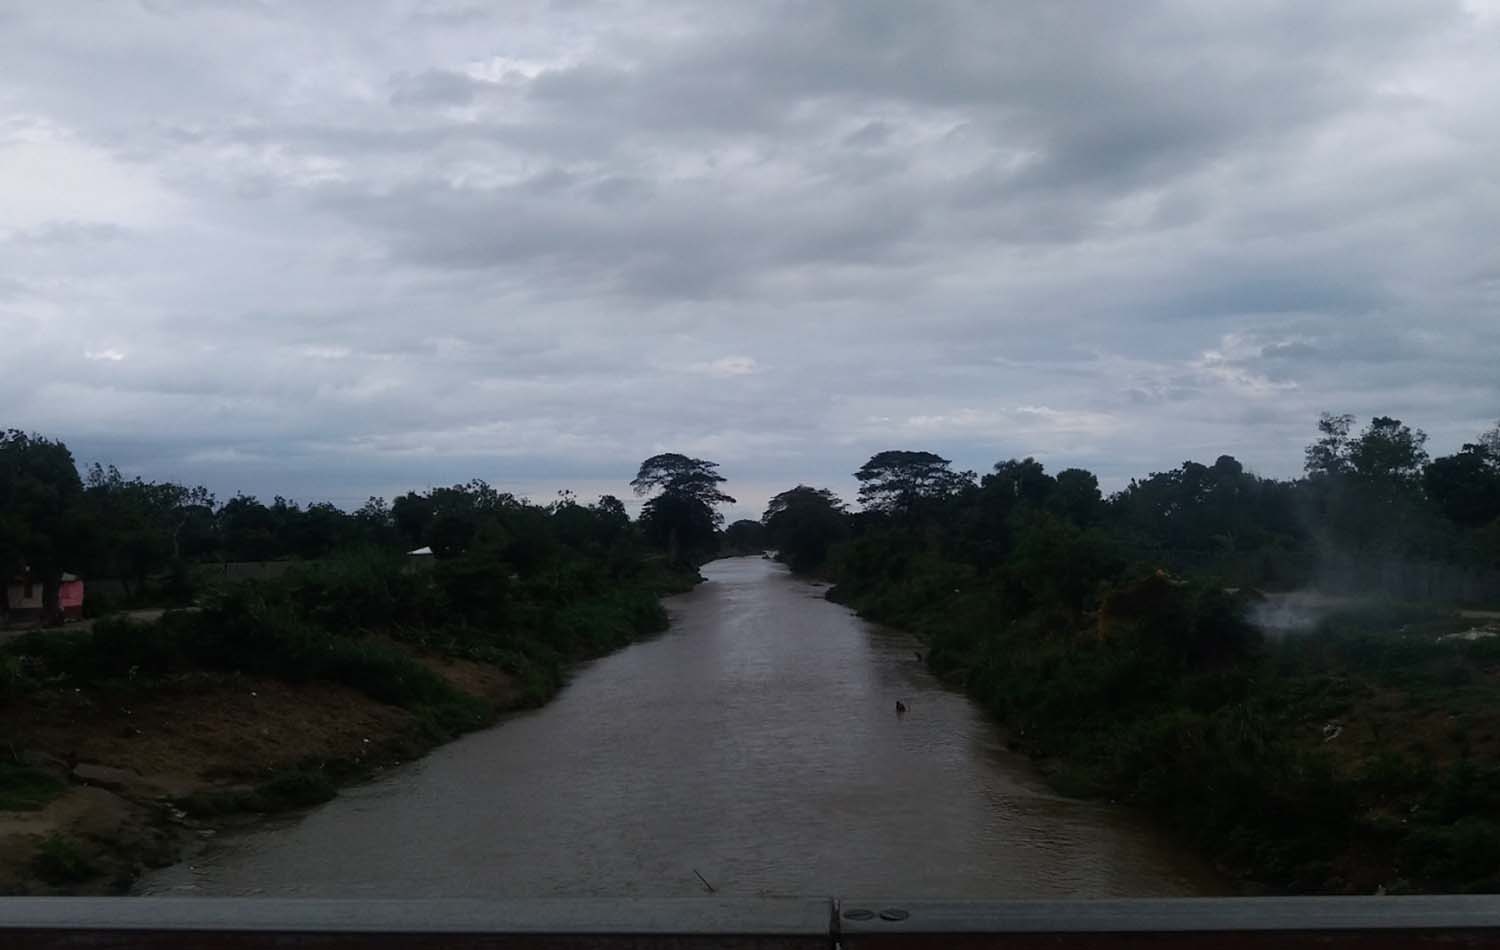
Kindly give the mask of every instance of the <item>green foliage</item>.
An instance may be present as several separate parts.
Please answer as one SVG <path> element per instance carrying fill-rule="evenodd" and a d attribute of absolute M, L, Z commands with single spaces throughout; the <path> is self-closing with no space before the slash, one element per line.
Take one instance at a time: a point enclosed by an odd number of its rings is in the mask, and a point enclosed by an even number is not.
<path fill-rule="evenodd" d="M 1048 762 L 1060 787 L 1146 806 L 1235 868 L 1284 890 L 1318 890 L 1337 875 L 1332 863 L 1359 841 L 1403 855 L 1404 887 L 1499 888 L 1500 842 L 1489 819 L 1500 807 L 1500 774 L 1478 751 L 1495 738 L 1473 727 L 1492 706 L 1496 641 L 1446 642 L 1437 638 L 1456 629 L 1450 612 L 1399 600 L 1500 595 L 1500 579 L 1483 559 L 1500 545 L 1500 523 L 1488 505 L 1500 469 L 1485 441 L 1429 464 L 1421 432 L 1383 416 L 1355 435 L 1353 417 L 1325 416 L 1307 456 L 1309 478 L 1295 483 L 1258 478 L 1229 455 L 1152 474 L 1104 502 L 1091 473 L 1073 469 L 1051 476 L 1033 459 L 1002 461 L 974 487 L 931 452 L 881 452 L 861 470 L 863 513 L 827 516 L 848 534 L 796 568 L 832 574 L 830 595 L 873 619 L 905 626 L 926 639 L 926 662 L 1008 723 L 1017 744 Z M 1461 760 L 1443 768 L 1394 747 L 1350 764 L 1319 742 L 1340 735 L 1342 717 L 1377 689 L 1397 694 L 1414 715 L 1450 711 L 1442 742 Z M 1334 591 L 1380 589 L 1388 599 L 1325 613 L 1311 633 L 1267 644 L 1246 615 L 1264 597 L 1254 586 L 1304 586 L 1320 576 Z M 782 494 L 778 512 L 814 490 L 800 487 Z M 1401 820 L 1382 817 L 1399 806 Z"/>
<path fill-rule="evenodd" d="M 232 584 L 205 595 L 200 610 L 170 612 L 155 624 L 106 617 L 89 632 L 63 630 L 24 636 L 0 649 L 0 686 L 16 696 L 41 682 L 81 685 L 108 683 L 147 689 L 162 677 L 202 669 L 270 676 L 290 681 L 334 681 L 413 712 L 428 733 L 437 739 L 482 726 L 494 713 L 485 703 L 459 691 L 412 657 L 408 646 L 494 663 L 517 678 L 528 702 L 540 703 L 560 689 L 567 666 L 664 628 L 667 622 L 658 594 L 690 588 L 695 576 L 650 559 L 634 542 L 618 501 L 583 507 L 567 498 L 547 508 L 523 504 L 472 485 L 443 490 L 440 507 L 478 511 L 474 539 L 463 552 L 440 558 L 430 570 L 414 570 L 403 555 L 366 549 L 298 566 L 275 580 Z"/>
<path fill-rule="evenodd" d="M 9 763 L 0 763 L 0 811 L 28 811 L 40 809 L 62 794 L 66 787 L 65 783 L 53 775 L 40 769 Z"/>
<path fill-rule="evenodd" d="M 461 693 L 399 649 L 368 638 L 331 632 L 299 609 L 295 585 L 247 585 L 232 590 L 201 611 L 172 613 L 151 624 L 119 619 L 99 621 L 90 633 L 33 633 L 6 646 L 10 656 L 24 656 L 47 676 L 83 684 L 119 679 L 135 680 L 173 671 L 204 668 L 271 676 L 295 682 L 321 680 L 345 684 L 383 702 L 415 710 L 440 710 L 444 726 L 472 728 L 487 720 L 485 704 Z"/>
<path fill-rule="evenodd" d="M 1004 569 L 1013 587 L 1024 593 L 1027 603 L 1078 611 L 1094 605 L 1100 585 L 1119 573 L 1123 562 L 1111 538 L 1097 529 L 1079 527 L 1076 523 L 1043 510 L 1028 510 L 1016 516 L 1014 547 Z"/>
<path fill-rule="evenodd" d="M 1483 444 L 1466 444 L 1459 453 L 1434 460 L 1423 472 L 1423 482 L 1426 493 L 1446 516 L 1456 524 L 1472 528 L 1484 526 L 1500 518 L 1500 457 Z"/>
<path fill-rule="evenodd" d="M 311 807 L 333 799 L 337 794 L 337 783 L 328 770 L 318 767 L 283 769 L 252 788 L 222 789 L 201 789 L 176 800 L 175 805 L 194 818 L 214 818 L 243 812 L 268 813 Z"/>
<path fill-rule="evenodd" d="M 849 531 L 843 502 L 832 491 L 800 485 L 780 493 L 771 499 L 762 519 L 767 543 L 777 549 L 778 556 L 797 572 L 812 572 L 821 568 L 826 561 L 832 546 L 846 537 Z"/>
<path fill-rule="evenodd" d="M 335 782 L 322 770 L 297 769 L 284 771 L 255 787 L 248 801 L 249 810 L 260 811 L 279 811 L 313 806 L 331 800 L 337 793 Z"/>
<path fill-rule="evenodd" d="M 0 708 L 26 695 L 34 685 L 32 678 L 27 675 L 20 657 L 6 653 L 0 652 Z"/>
<path fill-rule="evenodd" d="M 690 498 L 711 509 L 719 504 L 734 503 L 734 499 L 721 491 L 719 487 L 726 479 L 717 473 L 718 463 L 689 457 L 676 453 L 662 453 L 643 460 L 631 485 L 637 495 L 646 495 L 657 492 Z"/>
<path fill-rule="evenodd" d="M 669 560 L 675 564 L 699 563 L 713 555 L 717 548 L 717 531 L 724 519 L 717 509 L 720 504 L 732 504 L 736 500 L 718 488 L 726 479 L 717 472 L 717 463 L 673 453 L 662 453 L 644 460 L 630 486 L 638 496 L 654 495 L 643 506 L 640 521 L 643 534 L 650 543 L 666 552 Z"/>
<path fill-rule="evenodd" d="M 0 613 L 8 606 L 3 601 L 10 579 L 27 569 L 43 588 L 44 609 L 55 614 L 60 576 L 85 548 L 89 526 L 82 507 L 82 483 L 70 452 L 63 443 L 17 430 L 0 431 Z"/>
<path fill-rule="evenodd" d="M 716 532 L 721 516 L 709 505 L 690 495 L 665 491 L 646 502 L 642 509 L 640 523 L 643 534 L 649 543 L 665 552 L 672 563 L 692 563 L 704 560 L 716 550 Z"/>
<path fill-rule="evenodd" d="M 1444 890 L 1492 893 L 1500 889 L 1500 824 L 1487 816 L 1469 815 L 1447 825 L 1420 827 L 1404 838 L 1401 845 L 1402 870 L 1411 877 L 1430 882 Z"/>
<path fill-rule="evenodd" d="M 395 624 L 421 622 L 435 612 L 437 595 L 428 579 L 416 573 L 403 570 L 404 558 L 398 553 L 370 548 L 348 550 L 339 555 L 294 569 L 282 582 L 299 613 L 315 624 L 329 630 L 354 630 L 379 628 Z"/>
<path fill-rule="evenodd" d="M 44 840 L 32 860 L 32 867 L 37 876 L 46 883 L 58 886 L 83 882 L 98 875 L 100 871 L 89 859 L 77 842 L 54 832 Z"/>
<path fill-rule="evenodd" d="M 891 450 L 878 453 L 867 461 L 853 476 L 860 482 L 859 501 L 868 510 L 904 515 L 909 515 L 930 504 L 950 497 L 972 484 L 973 473 L 956 473 L 949 470 L 950 461 L 930 452 Z"/>
<path fill-rule="evenodd" d="M 723 534 L 722 550 L 731 555 L 743 555 L 758 554 L 764 551 L 767 546 L 767 537 L 765 529 L 761 522 L 747 519 L 734 522 L 727 526 Z"/>

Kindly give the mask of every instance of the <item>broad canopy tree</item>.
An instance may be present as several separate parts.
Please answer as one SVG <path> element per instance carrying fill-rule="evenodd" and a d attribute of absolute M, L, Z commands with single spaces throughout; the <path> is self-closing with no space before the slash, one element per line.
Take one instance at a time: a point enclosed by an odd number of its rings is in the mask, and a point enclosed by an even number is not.
<path fill-rule="evenodd" d="M 1464 527 L 1481 527 L 1500 520 L 1500 458 L 1483 441 L 1473 444 L 1465 444 L 1458 453 L 1433 460 L 1423 471 L 1423 484 L 1427 495 L 1450 520 Z"/>
<path fill-rule="evenodd" d="M 638 496 L 654 495 L 644 504 L 640 520 L 647 537 L 658 546 L 665 548 L 671 562 L 680 563 L 713 550 L 717 531 L 724 521 L 716 506 L 734 503 L 735 499 L 718 488 L 726 479 L 718 473 L 717 463 L 674 453 L 662 453 L 644 460 L 630 485 Z"/>
<path fill-rule="evenodd" d="M 1412 429 L 1397 419 L 1385 416 L 1375 417 L 1357 437 L 1351 435 L 1355 418 L 1348 414 L 1335 415 L 1323 412 L 1317 425 L 1322 437 L 1305 450 L 1305 469 L 1310 478 L 1352 477 L 1365 482 L 1412 486 L 1418 481 L 1428 457 L 1425 447 L 1427 436 L 1421 429 Z"/>
<path fill-rule="evenodd" d="M 867 510 L 908 516 L 924 503 L 949 497 L 972 485 L 974 477 L 971 472 L 955 473 L 950 468 L 950 461 L 930 452 L 920 451 L 887 450 L 874 455 L 854 474 L 860 485 L 858 496 L 861 505 Z"/>

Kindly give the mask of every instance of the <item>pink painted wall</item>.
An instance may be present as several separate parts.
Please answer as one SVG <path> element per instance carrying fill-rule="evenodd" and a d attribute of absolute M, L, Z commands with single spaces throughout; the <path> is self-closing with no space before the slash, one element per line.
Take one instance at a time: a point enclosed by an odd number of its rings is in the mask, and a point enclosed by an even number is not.
<path fill-rule="evenodd" d="M 66 612 L 81 612 L 84 600 L 84 582 L 80 580 L 62 582 L 59 589 L 59 607 Z"/>

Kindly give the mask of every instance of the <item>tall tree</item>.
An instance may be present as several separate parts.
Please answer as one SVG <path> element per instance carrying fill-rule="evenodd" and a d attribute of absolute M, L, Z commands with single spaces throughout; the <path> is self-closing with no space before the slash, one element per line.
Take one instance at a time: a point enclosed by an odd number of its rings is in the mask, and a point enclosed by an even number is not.
<path fill-rule="evenodd" d="M 630 484 L 637 495 L 643 496 L 657 493 L 643 505 L 641 520 L 649 538 L 667 550 L 669 559 L 677 563 L 713 549 L 715 533 L 724 521 L 716 506 L 734 503 L 735 499 L 718 488 L 726 479 L 718 473 L 717 463 L 674 453 L 662 453 L 644 460 Z"/>
<path fill-rule="evenodd" d="M 636 476 L 630 484 L 637 495 L 647 495 L 654 491 L 668 492 L 693 498 L 712 509 L 722 503 L 734 503 L 735 499 L 720 491 L 718 486 L 727 480 L 717 472 L 718 463 L 689 457 L 676 453 L 663 453 L 651 457 L 642 462 Z"/>
<path fill-rule="evenodd" d="M 1460 452 L 1433 460 L 1423 471 L 1423 482 L 1427 495 L 1450 520 L 1465 527 L 1479 527 L 1500 519 L 1500 462 L 1484 444 L 1465 444 Z"/>
<path fill-rule="evenodd" d="M 81 554 L 83 484 L 71 453 L 63 443 L 17 430 L 9 430 L 0 435 L 0 583 L 8 588 L 10 579 L 24 567 L 41 580 L 44 618 L 50 620 L 59 615 L 58 596 L 63 571 Z"/>
<path fill-rule="evenodd" d="M 754 554 L 764 551 L 766 544 L 766 531 L 762 523 L 756 520 L 742 519 L 729 524 L 724 531 L 724 548 L 734 554 Z"/>
<path fill-rule="evenodd" d="M 1103 518 L 1104 504 L 1097 477 L 1091 472 L 1077 468 L 1067 468 L 1057 474 L 1053 491 L 1047 503 L 1050 508 L 1081 526 L 1094 525 Z"/>
<path fill-rule="evenodd" d="M 1500 423 L 1498 423 L 1481 434 L 1477 443 L 1486 450 L 1494 466 L 1500 467 Z"/>
<path fill-rule="evenodd" d="M 918 451 L 888 450 L 875 454 L 854 474 L 860 485 L 858 495 L 861 505 L 868 510 L 897 514 L 910 514 L 924 502 L 948 497 L 973 483 L 973 473 L 955 473 L 950 468 L 950 461 L 930 452 Z"/>
<path fill-rule="evenodd" d="M 1385 416 L 1374 417 L 1357 439 L 1349 444 L 1348 457 L 1354 473 L 1365 480 L 1415 485 L 1429 456 L 1424 448 L 1428 436 L 1420 429 L 1412 429 L 1397 419 Z"/>
<path fill-rule="evenodd" d="M 1348 414 L 1336 415 L 1323 412 L 1317 425 L 1322 436 L 1305 450 L 1305 468 L 1310 478 L 1350 476 L 1366 482 L 1396 485 L 1416 485 L 1428 457 L 1425 448 L 1427 436 L 1421 429 L 1412 429 L 1397 419 L 1385 416 L 1374 417 L 1366 428 L 1357 436 L 1352 436 L 1354 417 Z"/>
<path fill-rule="evenodd" d="M 1311 477 L 1330 477 L 1346 474 L 1350 468 L 1348 449 L 1355 418 L 1352 414 L 1335 415 L 1324 411 L 1320 416 L 1317 426 L 1321 437 L 1305 449 L 1305 471 Z"/>
<path fill-rule="evenodd" d="M 278 516 L 255 497 L 240 493 L 223 505 L 218 512 L 219 529 L 226 558 L 231 560 L 258 561 L 271 559 L 277 554 Z"/>
<path fill-rule="evenodd" d="M 762 518 L 768 540 L 777 550 L 778 556 L 794 570 L 801 572 L 814 570 L 825 562 L 831 546 L 844 538 L 848 532 L 844 503 L 830 490 L 800 485 L 772 497 Z"/>
<path fill-rule="evenodd" d="M 391 505 L 390 512 L 394 527 L 402 542 L 409 549 L 415 549 L 427 544 L 434 515 L 434 506 L 430 497 L 410 490 L 404 495 L 397 497 Z"/>

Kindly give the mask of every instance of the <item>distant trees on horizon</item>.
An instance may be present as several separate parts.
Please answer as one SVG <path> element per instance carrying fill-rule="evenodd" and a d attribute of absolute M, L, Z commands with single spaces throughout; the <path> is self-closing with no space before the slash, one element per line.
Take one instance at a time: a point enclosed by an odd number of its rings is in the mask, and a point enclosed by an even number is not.
<path fill-rule="evenodd" d="M 79 469 L 64 442 L 14 429 L 0 433 L 0 575 L 8 579 L 29 568 L 52 598 L 63 570 L 116 579 L 135 589 L 185 563 L 208 560 L 314 559 L 352 547 L 431 547 L 440 558 L 480 545 L 501 545 L 518 562 L 541 556 L 525 549 L 537 536 L 524 523 L 551 513 L 562 527 L 607 547 L 631 530 L 673 562 L 700 562 L 718 551 L 773 547 L 797 570 L 816 571 L 849 539 L 882 522 L 939 536 L 952 553 L 976 565 L 999 563 L 1021 545 L 1045 560 L 1047 547 L 1076 548 L 1078 532 L 1105 535 L 1110 558 L 1155 558 L 1167 564 L 1210 566 L 1251 582 L 1275 585 L 1309 579 L 1316 551 L 1338 551 L 1494 568 L 1500 565 L 1500 424 L 1448 456 L 1429 458 L 1424 432 L 1382 415 L 1357 432 L 1352 415 L 1322 415 L 1300 479 L 1279 480 L 1250 475 L 1232 455 L 1150 474 L 1105 498 L 1093 473 L 1074 467 L 1051 474 L 1032 457 L 1000 461 L 980 477 L 929 451 L 891 450 L 876 453 L 853 474 L 859 483 L 857 512 L 829 489 L 798 485 L 773 497 L 758 522 L 742 521 L 725 530 L 721 507 L 732 502 L 716 462 L 665 452 L 644 460 L 629 485 L 645 502 L 633 523 L 620 499 L 607 495 L 586 506 L 564 491 L 550 505 L 537 505 L 478 481 L 369 500 L 351 513 L 326 502 L 305 505 L 277 496 L 268 504 L 242 493 L 221 503 L 204 487 L 126 477 L 111 465 Z M 1014 516 L 1023 510 L 1027 528 L 1018 533 Z"/>

